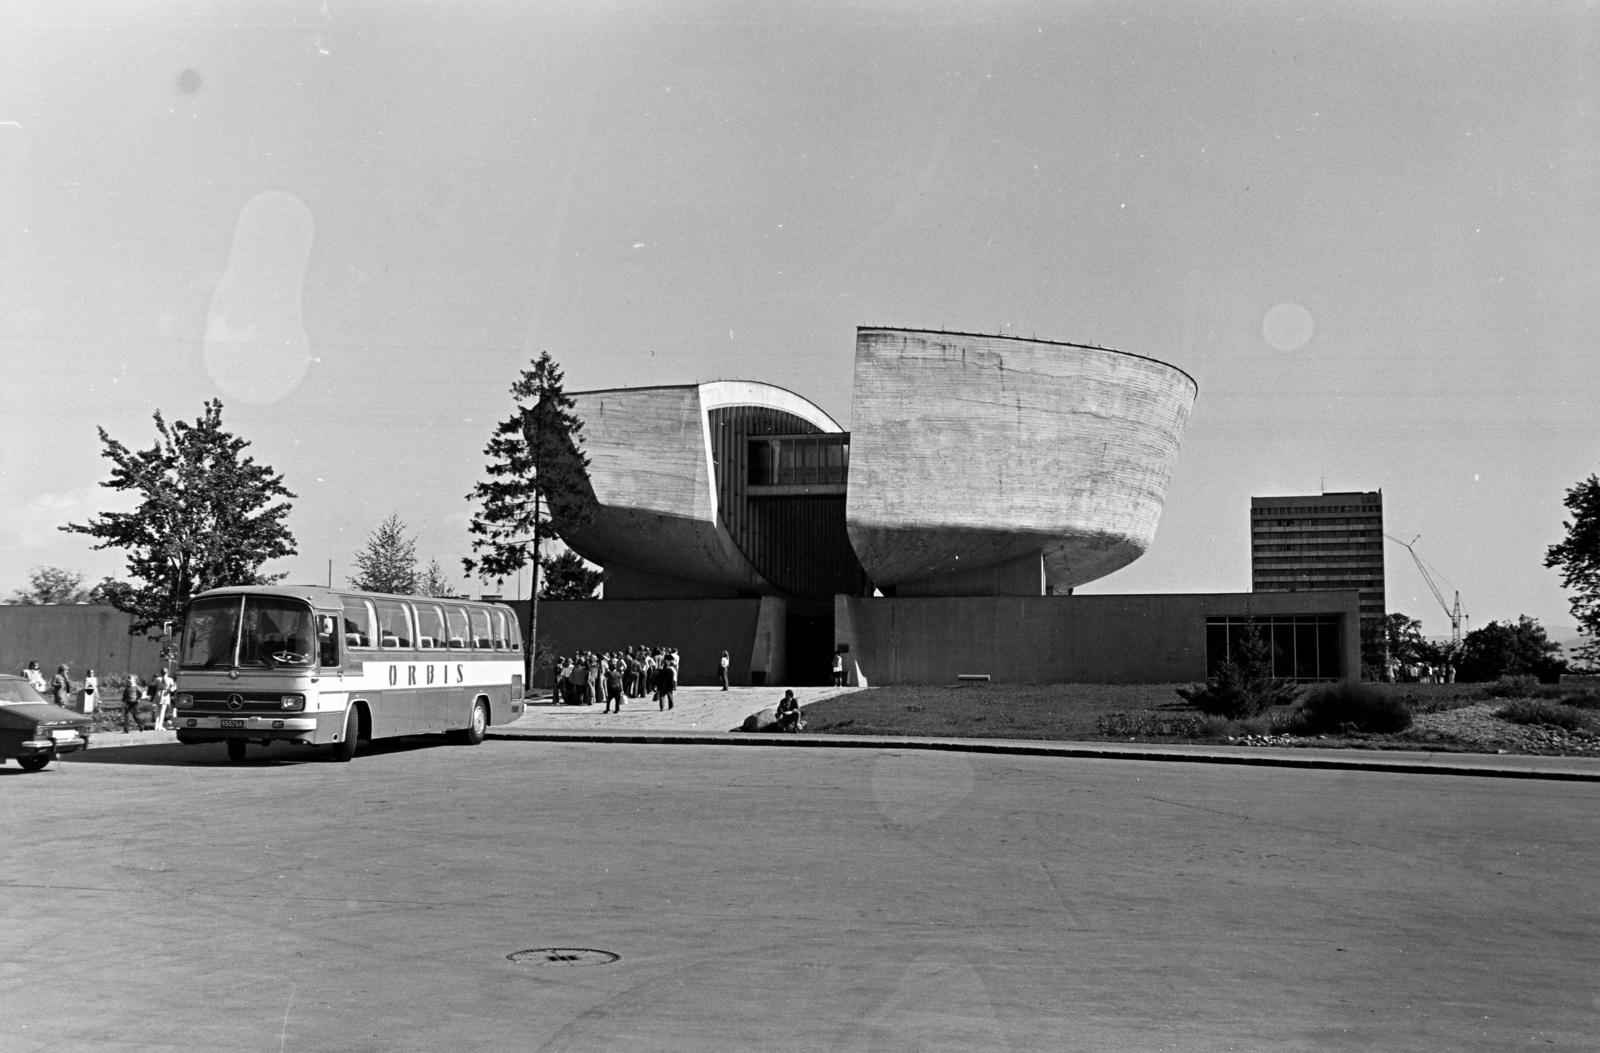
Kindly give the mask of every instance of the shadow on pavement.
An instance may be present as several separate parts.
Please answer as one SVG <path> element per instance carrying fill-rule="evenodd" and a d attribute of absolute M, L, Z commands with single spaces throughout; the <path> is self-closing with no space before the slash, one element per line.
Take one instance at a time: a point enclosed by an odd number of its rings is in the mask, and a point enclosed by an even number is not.
<path fill-rule="evenodd" d="M 236 764 L 228 760 L 225 745 L 221 743 L 205 743 L 196 745 L 166 744 L 142 746 L 106 747 L 77 752 L 52 763 L 121 765 L 253 767 L 313 763 L 334 763 L 331 748 L 277 744 L 269 747 L 251 744 L 243 761 Z M 449 745 L 443 736 L 419 736 L 360 743 L 353 763 L 358 763 L 363 757 L 402 753 Z M 0 774 L 26 774 L 20 768 L 0 768 Z"/>

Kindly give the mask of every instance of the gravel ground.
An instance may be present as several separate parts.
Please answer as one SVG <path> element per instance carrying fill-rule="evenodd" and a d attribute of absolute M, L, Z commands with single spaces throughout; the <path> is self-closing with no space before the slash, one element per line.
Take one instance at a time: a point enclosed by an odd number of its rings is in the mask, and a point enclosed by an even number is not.
<path fill-rule="evenodd" d="M 1487 753 L 1510 753 L 1544 755 L 1600 755 L 1600 738 L 1589 732 L 1570 732 L 1559 727 L 1521 725 L 1502 720 L 1493 714 L 1506 703 L 1497 700 L 1439 712 L 1417 714 L 1409 730 L 1393 736 L 1333 736 L 1322 739 L 1287 735 L 1249 736 L 1239 741 L 1246 745 L 1279 746 L 1335 745 L 1342 744 L 1374 748 L 1416 749 L 1429 748 Z"/>

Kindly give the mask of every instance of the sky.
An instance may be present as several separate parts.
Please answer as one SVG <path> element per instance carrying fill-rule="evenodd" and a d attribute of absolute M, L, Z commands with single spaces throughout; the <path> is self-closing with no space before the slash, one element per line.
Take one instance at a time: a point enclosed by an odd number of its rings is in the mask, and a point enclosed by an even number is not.
<path fill-rule="evenodd" d="M 1544 550 L 1562 537 L 1564 491 L 1600 468 L 1600 9 L 1588 4 L 1288 3 L 101 3 L 3 1 L 0 20 L 0 586 L 7 595 L 41 564 L 117 576 L 123 557 L 56 528 L 128 504 L 111 491 L 97 427 L 133 448 L 153 441 L 152 412 L 192 420 L 220 397 L 226 422 L 292 489 L 298 556 L 272 565 L 295 581 L 345 580 L 368 533 L 393 511 L 417 534 L 419 555 L 459 568 L 483 450 L 519 369 L 548 349 L 573 389 L 743 378 L 791 387 L 848 425 L 856 325 L 1013 334 L 1112 347 L 1177 364 L 1200 384 L 1153 547 L 1143 558 L 1081 592 L 1248 591 L 1250 496 L 1383 489 L 1387 531 L 1411 540 L 1478 625 L 1527 613 L 1560 632 L 1575 622 Z M 1404 548 L 1386 543 L 1388 607 L 1421 618 L 1430 636 L 1450 629 Z"/>

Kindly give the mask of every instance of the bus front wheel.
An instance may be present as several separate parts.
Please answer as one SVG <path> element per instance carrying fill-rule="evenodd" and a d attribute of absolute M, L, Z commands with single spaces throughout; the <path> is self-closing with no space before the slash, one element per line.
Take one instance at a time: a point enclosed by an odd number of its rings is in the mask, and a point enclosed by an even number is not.
<path fill-rule="evenodd" d="M 333 759 L 338 762 L 348 762 L 353 759 L 356 750 L 359 731 L 359 715 L 355 706 L 351 706 L 347 714 L 341 740 L 333 745 Z"/>
<path fill-rule="evenodd" d="M 247 740 L 234 738 L 227 740 L 226 746 L 228 759 L 232 762 L 237 763 L 241 762 L 246 758 Z"/>
<path fill-rule="evenodd" d="M 484 740 L 488 722 L 488 705 L 480 698 L 474 702 L 469 727 L 450 733 L 449 737 L 452 742 L 463 745 L 478 745 Z"/>

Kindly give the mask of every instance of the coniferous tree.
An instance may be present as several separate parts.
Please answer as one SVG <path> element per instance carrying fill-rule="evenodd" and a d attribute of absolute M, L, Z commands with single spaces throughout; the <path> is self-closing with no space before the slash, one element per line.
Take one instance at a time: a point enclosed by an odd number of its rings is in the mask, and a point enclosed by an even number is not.
<path fill-rule="evenodd" d="M 577 600 L 592 599 L 604 578 L 603 571 L 590 569 L 583 559 L 568 548 L 558 555 L 544 558 L 541 598 L 549 600 Z"/>
<path fill-rule="evenodd" d="M 350 581 L 351 587 L 365 591 L 411 595 L 418 592 L 419 575 L 416 567 L 415 539 L 405 537 L 406 525 L 392 512 L 368 537 L 365 548 L 354 556 L 358 572 Z"/>
<path fill-rule="evenodd" d="M 110 603 L 135 616 L 129 632 L 147 634 L 168 624 L 179 634 L 187 603 L 194 594 L 219 586 L 272 584 L 284 576 L 263 574 L 261 568 L 267 561 L 296 554 L 294 539 L 284 523 L 294 496 L 283 484 L 282 476 L 243 453 L 250 443 L 222 429 L 222 402 L 212 399 L 193 423 L 180 421 L 168 426 L 159 410 L 153 415 L 158 435 L 153 447 L 133 452 L 98 428 L 105 455 L 114 465 L 111 479 L 101 486 L 142 496 L 134 512 L 106 512 L 84 524 L 67 524 L 60 529 L 97 538 L 96 549 L 125 549 L 131 582 L 104 581 L 98 590 Z"/>
<path fill-rule="evenodd" d="M 455 597 L 457 594 L 451 581 L 437 559 L 433 559 L 418 577 L 416 595 L 441 598 Z"/>
<path fill-rule="evenodd" d="M 586 522 L 593 515 L 594 497 L 588 478 L 588 460 L 581 448 L 582 423 L 573 412 L 576 403 L 563 391 L 564 375 L 548 352 L 543 352 L 510 388 L 516 411 L 498 424 L 486 449 L 488 477 L 467 496 L 480 505 L 469 526 L 474 556 L 462 559 L 466 571 L 501 581 L 528 565 L 542 569 L 541 545 Z M 532 685 L 540 587 L 536 570 L 529 617 L 524 628 L 525 683 Z"/>
<path fill-rule="evenodd" d="M 1562 585 L 1573 592 L 1570 609 L 1588 643 L 1578 650 L 1577 657 L 1588 663 L 1600 662 L 1600 477 L 1593 475 L 1567 491 L 1564 504 L 1574 517 L 1562 524 L 1568 535 L 1565 540 L 1547 549 L 1545 566 L 1562 568 Z"/>

